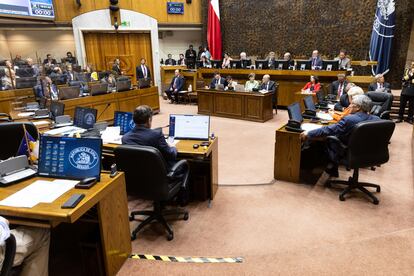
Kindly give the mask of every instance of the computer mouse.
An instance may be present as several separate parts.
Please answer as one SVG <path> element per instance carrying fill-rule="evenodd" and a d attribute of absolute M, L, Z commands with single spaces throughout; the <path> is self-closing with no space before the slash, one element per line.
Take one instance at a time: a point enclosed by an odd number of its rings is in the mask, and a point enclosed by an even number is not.
<path fill-rule="evenodd" d="M 193 147 L 195 149 L 199 148 L 199 144 L 194 144 Z"/>

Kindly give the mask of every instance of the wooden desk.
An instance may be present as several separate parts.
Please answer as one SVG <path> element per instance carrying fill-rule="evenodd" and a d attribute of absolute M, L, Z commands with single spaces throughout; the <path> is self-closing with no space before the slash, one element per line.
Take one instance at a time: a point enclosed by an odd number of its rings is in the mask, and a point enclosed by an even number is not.
<path fill-rule="evenodd" d="M 11 90 L 0 91 L 0 112 L 9 114 L 13 109 L 15 107 L 19 107 L 17 106 L 13 106 L 13 103 L 18 102 L 20 102 L 22 106 L 23 105 L 28 102 L 32 102 L 35 101 L 34 93 L 32 88 L 27 88 L 23 89 L 19 89 Z"/>
<path fill-rule="evenodd" d="M 264 122 L 273 118 L 272 99 L 273 93 L 268 93 L 264 94 L 260 93 L 244 92 L 220 91 L 212 89 L 197 89 L 198 97 L 198 113 L 201 114 L 252 121 Z"/>
<path fill-rule="evenodd" d="M 204 68 L 197 71 L 199 78 L 206 79 L 206 83 L 210 83 L 210 81 L 213 77 L 214 72 L 219 71 L 223 77 L 230 75 L 237 81 L 243 84 L 248 80 L 248 74 L 252 72 L 256 74 L 256 80 L 261 80 L 264 74 L 269 74 L 271 79 L 279 83 L 278 96 L 278 106 L 283 106 L 285 107 L 294 102 L 294 93 L 301 90 L 306 83 L 310 81 L 310 76 L 315 75 L 319 77 L 319 81 L 326 87 L 332 82 L 336 80 L 339 73 L 346 73 L 346 71 L 326 71 L 322 70 L 318 71 L 306 70 L 261 70 L 239 69 L 204 69 Z"/>
<path fill-rule="evenodd" d="M 367 90 L 369 85 L 370 84 L 376 81 L 374 76 L 348 76 L 347 78 L 349 82 L 352 82 L 359 86 L 365 90 Z"/>
<path fill-rule="evenodd" d="M 213 200 L 218 188 L 218 136 L 214 140 L 210 140 L 210 145 L 206 148 L 200 147 L 196 149 L 192 148 L 194 144 L 200 144 L 201 141 L 193 140 L 180 140 L 176 145 L 178 155 L 178 159 L 185 159 L 189 162 L 190 168 L 190 173 L 189 182 L 191 197 L 193 199 L 204 200 L 208 199 Z M 103 144 L 103 153 L 104 157 L 110 159 L 114 157 L 114 149 L 120 145 L 114 144 Z M 108 164 L 112 164 L 111 160 Z"/>
<path fill-rule="evenodd" d="M 301 91 L 294 93 L 294 101 L 291 103 L 295 102 L 299 102 L 301 107 L 301 110 L 304 111 L 305 109 L 304 103 L 303 100 L 305 98 L 308 96 L 312 96 L 314 104 L 315 103 L 317 102 L 317 98 L 316 93 L 302 93 Z"/>
<path fill-rule="evenodd" d="M 110 178 L 108 174 L 101 174 L 101 181 L 89 190 L 79 189 L 72 189 L 51 203 L 41 203 L 32 208 L 21 208 L 0 206 L 0 215 L 6 217 L 12 224 L 51 228 L 52 232 L 49 272 L 50 275 L 82 275 L 82 257 L 85 262 L 92 261 L 98 261 L 90 264 L 107 275 L 115 275 L 119 270 L 131 252 L 130 232 L 129 227 L 127 199 L 124 174 L 120 172 L 116 177 Z M 52 180 L 47 178 L 33 178 L 22 182 L 0 189 L 0 201 L 37 180 Z M 74 209 L 61 209 L 61 205 L 69 199 L 72 194 L 85 193 L 85 197 Z M 94 253 L 99 252 L 97 256 L 84 256 L 83 246 L 97 242 L 98 248 Z M 64 248 L 60 248 L 59 244 L 65 244 Z M 60 261 L 64 260 L 64 264 Z"/>

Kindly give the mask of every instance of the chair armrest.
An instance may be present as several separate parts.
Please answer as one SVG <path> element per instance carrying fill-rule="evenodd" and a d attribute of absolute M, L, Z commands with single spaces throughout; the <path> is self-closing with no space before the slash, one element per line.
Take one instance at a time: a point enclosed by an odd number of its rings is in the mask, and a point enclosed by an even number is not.
<path fill-rule="evenodd" d="M 344 144 L 342 142 L 338 137 L 334 136 L 327 136 L 326 139 L 326 141 L 330 142 L 328 141 L 330 141 L 339 145 L 342 149 L 346 150 L 348 147 Z"/>
<path fill-rule="evenodd" d="M 387 110 L 383 112 L 382 112 L 379 117 L 382 119 L 389 119 L 390 117 L 391 111 Z"/>
<path fill-rule="evenodd" d="M 187 160 L 180 160 L 172 167 L 167 175 L 167 177 L 171 178 L 175 178 L 178 176 L 177 173 L 182 173 L 182 172 L 187 170 L 189 166 Z"/>

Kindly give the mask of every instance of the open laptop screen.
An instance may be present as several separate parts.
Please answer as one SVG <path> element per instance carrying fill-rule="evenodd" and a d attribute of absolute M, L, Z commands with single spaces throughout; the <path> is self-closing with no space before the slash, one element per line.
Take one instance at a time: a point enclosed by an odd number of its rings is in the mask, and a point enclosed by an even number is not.
<path fill-rule="evenodd" d="M 135 124 L 133 120 L 133 113 L 131 112 L 127 112 L 115 111 L 114 116 L 114 126 L 119 126 L 120 128 L 120 134 L 123 135 L 131 130 L 135 127 Z"/>
<path fill-rule="evenodd" d="M 89 177 L 96 177 L 99 181 L 100 177 L 101 167 L 101 160 L 102 140 L 95 138 L 84 138 L 62 137 L 48 136 L 42 135 L 40 141 L 38 174 L 41 176 L 47 176 L 60 178 L 79 179 L 83 179 Z"/>
<path fill-rule="evenodd" d="M 78 107 L 76 107 L 75 110 L 74 121 L 74 125 L 78 127 L 86 129 L 90 129 L 93 128 L 94 124 L 96 123 L 97 115 L 97 110 L 92 108 Z"/>
<path fill-rule="evenodd" d="M 169 136 L 178 139 L 208 140 L 210 132 L 210 116 L 200 115 L 175 115 L 171 114 L 169 122 Z"/>
<path fill-rule="evenodd" d="M 315 105 L 313 101 L 313 97 L 312 96 L 308 96 L 303 99 L 304 103 L 305 109 L 309 110 L 316 111 L 316 109 Z"/>
<path fill-rule="evenodd" d="M 303 120 L 302 114 L 300 106 L 301 105 L 297 102 L 295 102 L 287 107 L 288 111 L 289 119 L 292 120 L 296 121 L 301 123 Z"/>

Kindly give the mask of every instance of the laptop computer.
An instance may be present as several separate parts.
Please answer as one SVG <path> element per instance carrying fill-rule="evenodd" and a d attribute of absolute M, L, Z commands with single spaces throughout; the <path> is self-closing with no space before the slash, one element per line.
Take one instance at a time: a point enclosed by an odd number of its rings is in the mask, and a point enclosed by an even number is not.
<path fill-rule="evenodd" d="M 142 78 L 138 79 L 138 87 L 139 89 L 146 88 L 150 87 L 151 80 L 149 79 Z"/>
<path fill-rule="evenodd" d="M 114 114 L 114 126 L 119 126 L 120 128 L 120 134 L 123 135 L 131 130 L 135 127 L 135 124 L 133 120 L 133 113 L 131 112 L 127 112 L 115 111 Z"/>
<path fill-rule="evenodd" d="M 245 92 L 245 88 L 244 85 L 240 84 L 236 84 L 238 85 L 235 85 L 234 91 L 239 92 Z"/>
<path fill-rule="evenodd" d="M 74 86 L 70 86 L 72 87 L 63 87 L 59 89 L 58 99 L 60 100 L 64 100 L 78 98 L 80 95 L 80 87 Z"/>
<path fill-rule="evenodd" d="M 39 156 L 38 175 L 42 176 L 59 178 L 82 179 L 89 177 L 95 177 L 100 180 L 101 165 L 102 139 L 93 138 L 85 138 L 59 137 L 43 135 L 40 137 Z"/>
<path fill-rule="evenodd" d="M 108 92 L 108 84 L 106 83 L 101 83 L 99 84 L 95 84 L 91 85 L 90 90 L 90 95 L 93 96 L 107 94 Z"/>
<path fill-rule="evenodd" d="M 210 133 L 210 116 L 202 115 L 187 115 L 171 114 L 169 118 L 169 137 L 174 137 L 175 139 L 192 140 L 203 140 L 208 141 Z"/>
<path fill-rule="evenodd" d="M 85 129 L 89 129 L 93 127 L 96 122 L 97 118 L 97 109 L 82 107 L 76 107 L 75 109 L 74 122 L 74 126 Z"/>
<path fill-rule="evenodd" d="M 120 81 L 117 81 L 116 84 L 116 91 L 118 92 L 129 91 L 131 88 L 131 80 L 124 80 Z"/>

